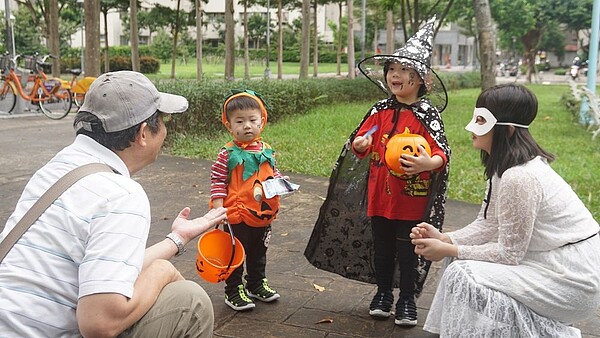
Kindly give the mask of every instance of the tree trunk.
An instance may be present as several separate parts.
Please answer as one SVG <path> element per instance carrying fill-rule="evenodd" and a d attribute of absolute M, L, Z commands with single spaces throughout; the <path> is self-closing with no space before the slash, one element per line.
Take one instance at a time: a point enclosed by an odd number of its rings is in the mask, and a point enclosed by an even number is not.
<path fill-rule="evenodd" d="M 306 79 L 308 76 L 308 71 L 310 54 L 309 50 L 310 46 L 310 0 L 302 0 L 302 35 L 300 57 L 300 62 L 299 79 Z"/>
<path fill-rule="evenodd" d="M 373 37 L 371 49 L 373 52 L 373 54 L 380 54 L 376 52 L 380 49 L 378 47 L 379 33 L 379 29 L 375 28 L 373 33 Z"/>
<path fill-rule="evenodd" d="M 201 81 L 203 76 L 202 63 L 203 54 L 202 50 L 203 44 L 202 16 L 202 0 L 196 0 L 196 47 L 197 69 L 197 80 Z"/>
<path fill-rule="evenodd" d="M 532 76 L 537 73 L 535 66 L 535 57 L 537 53 L 537 47 L 541 38 L 542 34 L 539 29 L 532 29 L 523 36 L 521 37 L 521 41 L 524 47 L 524 57 L 527 63 L 526 67 L 527 71 L 527 75 L 526 80 L 527 83 L 532 83 Z"/>
<path fill-rule="evenodd" d="M 140 72 L 139 47 L 139 36 L 137 14 L 137 0 L 130 0 L 130 38 L 131 54 L 132 70 Z"/>
<path fill-rule="evenodd" d="M 58 1 L 56 0 L 49 0 L 49 20 L 48 24 L 49 28 L 48 30 L 49 34 L 49 46 L 50 54 L 56 56 L 55 58 L 52 58 L 52 77 L 60 77 L 60 51 L 59 32 Z"/>
<path fill-rule="evenodd" d="M 395 48 L 395 34 L 393 18 L 393 11 L 391 10 L 387 10 L 386 13 L 386 54 L 391 54 L 394 52 Z"/>
<path fill-rule="evenodd" d="M 85 56 L 84 60 L 85 68 L 85 75 L 96 77 L 100 75 L 100 43 L 99 39 L 100 33 L 100 0 L 86 0 L 84 3 L 85 27 Z"/>
<path fill-rule="evenodd" d="M 314 24 L 313 31 L 313 39 L 314 43 L 313 50 L 313 77 L 317 79 L 318 73 L 318 30 L 317 9 L 318 5 L 316 0 L 315 0 L 313 4 L 313 9 L 314 16 L 313 20 Z"/>
<path fill-rule="evenodd" d="M 342 2 L 341 2 L 337 4 L 339 9 L 338 28 L 337 50 L 337 58 L 336 73 L 339 77 L 341 74 L 341 65 L 342 43 L 342 27 L 343 23 Z"/>
<path fill-rule="evenodd" d="M 278 68 L 278 72 L 277 79 L 282 79 L 283 67 L 282 69 L 283 57 L 283 24 L 282 19 L 283 21 L 282 8 L 282 0 L 278 0 L 278 30 L 279 28 L 278 37 L 278 62 L 277 66 Z"/>
<path fill-rule="evenodd" d="M 233 17 L 234 11 L 233 0 L 225 0 L 225 24 L 226 28 L 225 39 L 225 67 L 224 76 L 226 81 L 234 81 L 235 77 L 234 75 L 235 65 L 235 38 L 234 34 L 235 30 L 235 23 Z"/>
<path fill-rule="evenodd" d="M 353 20 L 354 22 L 353 13 L 353 0 L 347 0 L 347 26 L 348 32 L 347 41 L 348 47 L 347 45 L 348 63 L 348 78 L 353 79 L 355 78 L 355 69 L 356 65 L 355 64 L 354 41 Z"/>
<path fill-rule="evenodd" d="M 175 78 L 175 69 L 177 57 L 177 50 L 178 34 L 180 23 L 180 10 L 181 0 L 177 0 L 176 13 L 176 18 L 173 43 L 172 54 L 171 71 L 170 78 L 173 79 Z"/>
<path fill-rule="evenodd" d="M 107 11 L 103 13 L 104 25 L 105 36 L 104 57 L 104 72 L 109 72 L 110 70 L 110 55 L 109 51 L 108 34 L 108 22 L 107 18 L 108 14 L 108 9 Z"/>
<path fill-rule="evenodd" d="M 477 24 L 480 56 L 481 86 L 482 90 L 484 90 L 495 85 L 496 84 L 495 73 L 496 57 L 495 36 L 495 32 L 491 16 L 489 3 L 488 0 L 473 0 L 473 7 L 475 11 L 475 16 Z"/>
<path fill-rule="evenodd" d="M 248 6 L 247 0 L 244 0 L 244 13 L 243 17 L 244 23 L 244 32 L 243 30 L 244 38 L 244 65 L 245 69 L 244 74 L 244 79 L 248 80 L 250 79 L 249 62 L 249 49 L 248 26 L 248 20 L 247 9 L 248 11 L 247 4 Z"/>

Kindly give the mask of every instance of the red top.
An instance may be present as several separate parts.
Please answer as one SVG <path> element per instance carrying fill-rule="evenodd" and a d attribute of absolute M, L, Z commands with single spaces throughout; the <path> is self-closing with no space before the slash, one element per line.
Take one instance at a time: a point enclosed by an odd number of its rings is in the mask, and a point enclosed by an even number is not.
<path fill-rule="evenodd" d="M 422 135 L 429 143 L 431 150 L 431 156 L 439 155 L 445 163 L 435 171 L 441 171 L 446 164 L 447 158 L 443 151 L 432 138 L 426 128 L 417 119 L 412 111 L 407 109 L 400 111 L 398 122 L 395 127 L 393 121 L 394 109 L 388 109 L 372 113 L 361 126 L 356 136 L 362 136 L 376 124 L 379 130 L 372 134 L 373 144 L 365 153 L 360 154 L 353 150 L 360 159 L 371 153 L 368 183 L 368 197 L 367 216 L 380 216 L 394 220 L 422 220 L 430 196 L 430 172 L 423 172 L 414 176 L 392 174 L 386 165 L 384 155 L 387 142 L 391 136 L 404 132 L 405 128 L 409 129 L 410 133 Z"/>

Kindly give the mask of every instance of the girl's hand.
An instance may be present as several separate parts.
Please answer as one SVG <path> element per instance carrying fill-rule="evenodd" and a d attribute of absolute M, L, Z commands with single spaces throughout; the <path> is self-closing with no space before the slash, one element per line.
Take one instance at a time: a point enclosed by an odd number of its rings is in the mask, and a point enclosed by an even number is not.
<path fill-rule="evenodd" d="M 371 146 L 372 142 L 372 136 L 370 135 L 366 137 L 366 138 L 362 136 L 356 136 L 353 142 L 353 147 L 357 152 L 362 154 L 363 153 Z"/>
<path fill-rule="evenodd" d="M 423 146 L 418 145 L 420 153 L 419 156 L 402 155 L 399 161 L 407 175 L 411 175 L 420 174 L 418 173 L 434 170 L 438 168 L 443 164 L 443 160 L 437 155 L 432 157 L 428 154 Z"/>

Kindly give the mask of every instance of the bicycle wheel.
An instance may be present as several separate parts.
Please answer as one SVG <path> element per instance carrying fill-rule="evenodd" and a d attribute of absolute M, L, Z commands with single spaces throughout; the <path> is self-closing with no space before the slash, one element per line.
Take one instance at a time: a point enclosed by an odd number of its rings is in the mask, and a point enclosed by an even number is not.
<path fill-rule="evenodd" d="M 41 110 L 48 118 L 57 120 L 63 118 L 68 115 L 71 109 L 72 105 L 72 96 L 70 90 L 62 88 L 58 88 L 49 98 L 44 98 L 39 100 L 39 106 Z"/>
<path fill-rule="evenodd" d="M 74 104 L 79 108 L 83 105 L 85 94 L 77 93 L 72 92 L 72 99 Z"/>
<path fill-rule="evenodd" d="M 0 113 L 7 114 L 11 114 L 15 107 L 17 98 L 13 87 L 11 83 L 3 80 L 0 83 Z"/>

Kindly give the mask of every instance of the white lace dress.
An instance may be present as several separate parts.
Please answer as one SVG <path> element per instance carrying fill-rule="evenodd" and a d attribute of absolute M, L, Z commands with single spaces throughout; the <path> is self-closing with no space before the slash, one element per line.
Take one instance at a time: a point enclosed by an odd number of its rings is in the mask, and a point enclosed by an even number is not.
<path fill-rule="evenodd" d="M 448 260 L 423 329 L 449 337 L 581 337 L 581 332 L 570 324 L 592 316 L 600 305 L 600 241 L 598 224 L 571 188 L 544 160 L 538 157 L 523 165 L 506 170 L 502 178 L 494 176 L 491 182 L 491 193 L 485 219 L 485 201 L 476 220 L 462 229 L 447 234 L 458 247 L 458 260 Z"/>

